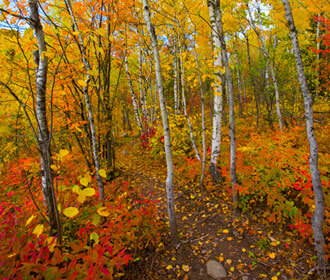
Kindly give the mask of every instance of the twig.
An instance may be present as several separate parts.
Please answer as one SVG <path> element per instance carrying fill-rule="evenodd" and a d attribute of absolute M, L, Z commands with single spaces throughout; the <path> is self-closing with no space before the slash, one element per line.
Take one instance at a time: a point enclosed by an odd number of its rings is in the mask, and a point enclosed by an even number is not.
<path fill-rule="evenodd" d="M 32 182 L 34 178 L 33 176 L 30 181 L 29 183 L 29 181 L 27 177 L 28 176 L 25 176 L 25 178 L 27 182 L 27 186 L 32 199 L 34 204 L 39 212 L 43 218 L 47 223 L 49 226 L 50 224 L 50 223 L 43 214 L 40 209 L 35 200 L 32 192 L 30 187 L 31 187 Z M 24 170 L 24 175 L 26 175 L 25 173 L 25 172 Z"/>

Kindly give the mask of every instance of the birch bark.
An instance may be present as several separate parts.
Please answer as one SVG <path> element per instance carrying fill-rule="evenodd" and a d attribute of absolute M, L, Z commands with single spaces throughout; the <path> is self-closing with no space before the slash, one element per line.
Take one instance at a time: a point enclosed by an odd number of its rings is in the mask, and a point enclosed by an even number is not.
<path fill-rule="evenodd" d="M 46 201 L 48 212 L 50 228 L 50 234 L 53 235 L 58 234 L 59 241 L 61 242 L 61 228 L 54 189 L 53 182 L 53 175 L 50 167 L 51 163 L 51 155 L 50 142 L 51 142 L 48 125 L 46 110 L 46 96 L 47 82 L 48 60 L 46 53 L 47 49 L 46 48 L 45 38 L 39 15 L 38 4 L 38 0 L 29 0 L 29 5 L 31 13 L 31 24 L 35 34 L 38 44 L 38 51 L 34 52 L 34 58 L 36 66 L 36 114 L 38 126 L 39 140 L 39 144 L 41 159 L 41 172 L 42 182 L 41 184 L 44 197 Z"/>
<path fill-rule="evenodd" d="M 180 46 L 180 59 L 181 79 L 181 87 L 183 111 L 187 121 L 190 135 L 191 142 L 196 154 L 196 158 L 200 161 L 202 161 L 201 157 L 194 138 L 193 130 L 192 126 L 191 121 L 187 112 L 187 107 L 185 93 L 185 71 L 183 62 L 182 49 Z"/>
<path fill-rule="evenodd" d="M 295 56 L 297 71 L 302 93 L 303 94 L 305 111 L 306 127 L 310 148 L 309 163 L 315 199 L 315 211 L 312 220 L 312 226 L 314 235 L 314 239 L 318 260 L 319 268 L 325 272 L 327 263 L 325 257 L 325 253 L 324 249 L 325 241 L 324 235 L 322 229 L 324 218 L 324 195 L 322 190 L 322 186 L 320 178 L 320 173 L 318 167 L 318 147 L 314 131 L 314 124 L 311 93 L 308 88 L 302 59 L 296 30 L 289 1 L 287 0 L 282 0 L 285 10 L 285 14 L 289 27 L 291 39 Z"/>
<path fill-rule="evenodd" d="M 233 82 L 231 72 L 229 65 L 228 56 L 224 36 L 222 22 L 222 16 L 220 6 L 220 1 L 216 0 L 214 8 L 216 15 L 216 23 L 218 32 L 218 36 L 220 40 L 221 46 L 222 56 L 225 68 L 228 91 L 229 103 L 229 111 L 230 147 L 230 166 L 231 178 L 233 197 L 233 205 L 235 209 L 237 205 L 237 196 L 235 188 L 237 183 L 236 168 L 236 141 L 235 130 L 234 109 L 233 86 Z"/>
<path fill-rule="evenodd" d="M 96 174 L 99 190 L 101 200 L 104 201 L 104 187 L 103 183 L 102 178 L 99 173 L 100 168 L 100 164 L 98 152 L 98 147 L 94 117 L 90 100 L 88 92 L 88 85 L 90 81 L 91 77 L 90 73 L 91 69 L 90 65 L 87 59 L 86 53 L 86 49 L 84 45 L 82 35 L 79 33 L 78 38 L 77 44 L 78 44 L 81 52 L 82 60 L 85 68 L 86 74 L 85 80 L 86 86 L 83 87 L 83 92 L 86 106 L 88 113 L 90 129 L 91 133 L 93 152 L 94 162 L 95 162 Z M 77 32 L 79 32 L 79 29 L 72 8 L 70 0 L 65 0 L 66 5 L 72 21 L 74 27 Z"/>
<path fill-rule="evenodd" d="M 129 68 L 127 55 L 125 52 L 125 59 L 124 57 L 125 63 L 126 74 L 129 85 L 131 96 L 134 112 L 135 118 L 137 122 L 138 126 L 140 130 L 140 135 L 142 135 L 143 131 L 143 125 L 141 120 L 140 117 L 138 105 L 134 91 L 131 76 L 129 70 Z M 142 83 L 141 86 L 142 88 Z"/>
<path fill-rule="evenodd" d="M 220 41 L 217 35 L 216 18 L 215 19 L 214 4 L 215 4 L 214 0 L 208 0 L 207 3 L 209 11 L 211 25 L 212 29 L 213 51 L 215 56 L 213 66 L 214 64 L 214 74 L 215 78 L 214 82 L 215 84 L 214 99 L 212 134 L 211 158 L 210 161 L 210 173 L 214 182 L 216 183 L 220 183 L 222 179 L 220 173 L 217 168 L 217 159 L 220 154 L 221 133 L 222 115 L 221 115 L 223 108 L 222 84 L 221 73 L 219 69 L 221 67 L 222 59 L 220 49 L 221 48 Z"/>
<path fill-rule="evenodd" d="M 164 95 L 160 61 L 159 52 L 157 42 L 157 38 L 155 32 L 155 30 L 150 18 L 150 9 L 149 5 L 148 0 L 143 0 L 144 16 L 147 26 L 151 41 L 152 48 L 155 62 L 156 80 L 157 87 L 159 98 L 161 112 L 163 124 L 164 134 L 164 142 L 166 158 L 167 168 L 166 189 L 168 208 L 169 222 L 170 224 L 171 242 L 174 247 L 178 242 L 177 233 L 177 228 L 175 216 L 174 198 L 173 187 L 173 178 L 174 174 L 172 156 L 171 146 L 170 131 L 168 117 Z"/>

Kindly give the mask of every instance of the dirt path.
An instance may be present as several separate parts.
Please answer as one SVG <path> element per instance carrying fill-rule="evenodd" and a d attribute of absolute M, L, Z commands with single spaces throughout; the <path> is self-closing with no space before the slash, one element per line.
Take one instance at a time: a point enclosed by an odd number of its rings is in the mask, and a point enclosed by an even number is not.
<path fill-rule="evenodd" d="M 247 218 L 233 219 L 228 199 L 224 194 L 215 199 L 212 195 L 193 192 L 189 186 L 175 186 L 176 217 L 179 231 L 180 243 L 177 248 L 171 250 L 168 232 L 164 232 L 162 242 L 155 251 L 150 253 L 144 275 L 134 275 L 133 279 L 190 279 L 201 280 L 214 279 L 207 275 L 206 263 L 210 260 L 214 260 L 220 263 L 225 269 L 228 276 L 220 279 L 240 279 L 244 280 L 261 279 L 318 279 L 305 277 L 309 269 L 304 261 L 296 262 L 297 258 L 302 256 L 304 252 L 300 249 L 294 250 L 297 256 L 290 259 L 290 253 L 283 243 L 279 242 L 272 234 L 256 222 L 252 222 Z M 149 154 L 139 152 L 137 143 L 127 143 L 121 147 L 118 153 L 118 161 L 122 167 L 121 179 L 138 188 L 148 197 L 158 200 L 159 215 L 167 222 L 167 211 L 165 187 L 166 171 L 165 162 L 157 159 Z"/>

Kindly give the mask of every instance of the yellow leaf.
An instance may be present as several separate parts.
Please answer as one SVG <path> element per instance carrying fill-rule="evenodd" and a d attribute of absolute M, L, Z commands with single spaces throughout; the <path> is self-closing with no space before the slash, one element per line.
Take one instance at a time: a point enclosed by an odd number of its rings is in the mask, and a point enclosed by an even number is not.
<path fill-rule="evenodd" d="M 110 213 L 106 207 L 102 207 L 97 210 L 97 211 L 100 216 L 102 216 L 106 217 L 110 215 Z"/>
<path fill-rule="evenodd" d="M 78 202 L 82 204 L 85 202 L 86 198 L 86 196 L 81 192 L 78 196 Z"/>
<path fill-rule="evenodd" d="M 107 175 L 105 170 L 104 169 L 100 169 L 99 171 L 99 175 L 104 178 L 107 178 Z"/>
<path fill-rule="evenodd" d="M 79 80 L 78 83 L 79 85 L 83 87 L 87 87 L 87 83 L 83 80 Z"/>
<path fill-rule="evenodd" d="M 168 270 L 173 269 L 173 266 L 171 265 L 169 265 L 165 268 Z"/>
<path fill-rule="evenodd" d="M 79 35 L 79 33 L 80 32 L 76 31 L 71 34 L 75 35 Z"/>
<path fill-rule="evenodd" d="M 230 265 L 232 264 L 232 260 L 231 259 L 227 259 L 226 262 L 229 266 Z"/>
<path fill-rule="evenodd" d="M 235 268 L 234 267 L 230 267 L 230 271 L 233 272 L 235 271 Z"/>
<path fill-rule="evenodd" d="M 32 215 L 28 220 L 27 219 L 26 226 L 28 226 L 36 216 L 37 215 Z"/>
<path fill-rule="evenodd" d="M 48 247 L 50 252 L 53 252 L 56 245 L 56 238 L 54 241 L 54 237 L 49 237 L 46 239 L 46 243 Z"/>
<path fill-rule="evenodd" d="M 229 236 L 228 238 L 227 236 L 227 240 L 230 241 L 233 239 L 233 238 Z"/>
<path fill-rule="evenodd" d="M 63 157 L 69 154 L 69 152 L 67 150 L 63 149 L 61 149 L 59 153 L 61 157 L 62 156 Z"/>
<path fill-rule="evenodd" d="M 247 251 L 246 250 L 245 248 L 242 248 L 242 251 L 243 253 Z"/>
<path fill-rule="evenodd" d="M 11 258 L 17 254 L 18 253 L 13 252 L 13 253 L 8 255 L 8 256 L 6 257 Z"/>
<path fill-rule="evenodd" d="M 182 265 L 182 267 L 183 271 L 188 272 L 189 272 L 190 269 L 188 265 Z"/>
<path fill-rule="evenodd" d="M 274 253 L 268 253 L 268 256 L 272 259 L 274 259 L 276 256 L 276 254 Z"/>
<path fill-rule="evenodd" d="M 75 207 L 69 207 L 63 210 L 63 214 L 68 217 L 71 218 L 75 216 L 79 213 L 79 210 Z"/>
<path fill-rule="evenodd" d="M 95 194 L 95 189 L 93 188 L 88 187 L 90 188 L 83 189 L 81 193 L 86 196 L 88 197 L 90 196 L 94 196 Z"/>
<path fill-rule="evenodd" d="M 99 30 L 98 28 L 96 32 L 100 35 L 103 36 L 107 35 L 106 29 L 105 31 L 103 28 L 100 28 Z"/>
<path fill-rule="evenodd" d="M 227 233 L 225 234 L 229 233 L 229 230 L 228 229 L 224 229 L 223 232 L 223 233 Z"/>
<path fill-rule="evenodd" d="M 92 178 L 89 173 L 86 173 L 84 176 L 86 180 L 90 183 Z"/>
<path fill-rule="evenodd" d="M 270 279 L 273 280 L 278 280 L 278 277 L 276 276 L 274 276 Z"/>
<path fill-rule="evenodd" d="M 34 229 L 32 233 L 36 235 L 37 235 L 38 238 L 42 233 L 44 228 L 45 227 L 41 224 L 38 224 Z"/>
<path fill-rule="evenodd" d="M 57 170 L 57 166 L 53 164 L 50 166 L 51 168 L 52 169 L 55 171 Z"/>
<path fill-rule="evenodd" d="M 72 191 L 78 194 L 79 194 L 81 190 L 79 186 L 78 185 L 74 185 L 72 189 Z"/>
<path fill-rule="evenodd" d="M 185 215 L 183 218 L 182 216 L 182 221 L 187 220 L 187 217 Z"/>
<path fill-rule="evenodd" d="M 88 180 L 84 177 L 80 179 L 80 184 L 84 186 L 87 186 L 88 184 Z"/>

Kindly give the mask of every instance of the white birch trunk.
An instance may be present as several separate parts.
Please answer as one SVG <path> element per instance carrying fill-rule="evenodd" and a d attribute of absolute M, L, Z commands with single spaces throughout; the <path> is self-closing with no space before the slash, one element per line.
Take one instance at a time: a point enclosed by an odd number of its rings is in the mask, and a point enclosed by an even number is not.
<path fill-rule="evenodd" d="M 187 107 L 185 93 L 185 72 L 183 63 L 182 52 L 182 48 L 180 48 L 180 57 L 181 79 L 181 84 L 182 98 L 182 102 L 184 114 L 187 120 L 190 136 L 191 142 L 196 154 L 196 158 L 200 161 L 202 161 L 200 154 L 195 142 L 191 121 L 187 112 Z"/>
<path fill-rule="evenodd" d="M 138 106 L 132 83 L 131 76 L 129 70 L 128 59 L 126 53 L 125 55 L 125 59 L 124 57 L 125 63 L 126 74 L 129 85 L 131 96 L 134 112 L 135 118 L 138 125 L 140 131 L 140 135 L 142 135 L 143 131 L 143 127 L 142 122 L 140 118 Z M 142 85 L 141 86 L 142 88 Z"/>
<path fill-rule="evenodd" d="M 301 56 L 297 33 L 294 23 L 289 0 L 282 0 L 285 10 L 285 15 L 289 26 L 291 39 L 295 56 L 299 82 L 300 82 L 301 90 L 303 95 L 304 101 L 306 124 L 306 129 L 310 147 L 309 163 L 315 199 L 315 211 L 312 220 L 312 225 L 314 236 L 314 241 L 318 259 L 319 269 L 326 271 L 326 262 L 324 249 L 325 241 L 324 235 L 322 230 L 324 218 L 324 195 L 322 190 L 322 186 L 320 178 L 320 173 L 318 167 L 318 147 L 314 131 L 314 124 L 311 93 L 308 88 L 304 71 L 304 67 Z"/>
<path fill-rule="evenodd" d="M 241 77 L 241 73 L 239 67 L 239 63 L 237 51 L 236 49 L 235 51 L 236 64 L 237 70 L 237 81 L 238 87 L 239 103 L 239 117 L 242 118 L 242 113 L 243 109 L 242 104 L 242 90 Z"/>
<path fill-rule="evenodd" d="M 222 179 L 220 173 L 217 168 L 217 159 L 220 154 L 221 133 L 222 115 L 223 105 L 222 86 L 221 73 L 218 68 L 221 67 L 222 61 L 221 52 L 219 51 L 221 47 L 219 37 L 218 39 L 217 32 L 216 21 L 214 9 L 214 4 L 215 4 L 213 0 L 208 0 L 207 3 L 209 11 L 211 25 L 212 31 L 213 47 L 214 57 L 215 55 L 214 64 L 214 74 L 215 78 L 214 80 L 215 86 L 214 99 L 214 103 L 212 133 L 211 160 L 210 158 L 210 173 L 215 183 L 220 183 Z"/>
<path fill-rule="evenodd" d="M 31 13 L 31 24 L 35 34 L 38 44 L 38 51 L 34 52 L 34 58 L 36 66 L 36 114 L 38 126 L 40 152 L 41 158 L 41 174 L 42 180 L 41 184 L 44 197 L 47 205 L 50 229 L 50 234 L 53 235 L 57 234 L 59 242 L 61 242 L 62 235 L 61 228 L 54 189 L 53 182 L 53 175 L 50 167 L 51 163 L 51 155 L 50 142 L 51 142 L 48 125 L 46 110 L 46 97 L 47 83 L 48 61 L 46 54 L 46 46 L 43 28 L 40 21 L 38 6 L 38 0 L 29 0 L 29 5 Z"/>
<path fill-rule="evenodd" d="M 173 56 L 174 54 L 173 62 L 174 80 L 174 110 L 175 114 L 179 114 L 179 103 L 178 86 L 178 63 L 177 50 L 176 41 L 174 38 L 174 49 Z"/>
<path fill-rule="evenodd" d="M 234 107 L 233 86 L 233 82 L 227 54 L 226 45 L 223 32 L 222 20 L 222 16 L 220 6 L 220 1 L 216 0 L 215 10 L 217 21 L 216 20 L 217 25 L 218 35 L 220 39 L 222 55 L 226 73 L 226 78 L 228 91 L 229 115 L 229 126 L 230 132 L 229 130 L 230 138 L 230 166 L 231 180 L 233 196 L 233 202 L 234 210 L 237 206 L 237 201 L 236 186 L 237 182 L 236 169 L 236 141 L 235 130 Z"/>
<path fill-rule="evenodd" d="M 143 83 L 142 70 L 143 55 L 141 45 L 139 45 L 139 84 L 140 98 L 142 110 L 146 127 L 148 127 L 149 117 L 149 115 L 147 107 L 146 97 L 146 93 L 142 84 Z"/>
<path fill-rule="evenodd" d="M 195 58 L 196 63 L 196 67 L 198 75 L 200 88 L 201 107 L 202 111 L 202 135 L 203 150 L 202 167 L 202 171 L 201 175 L 200 184 L 201 191 L 202 191 L 204 187 L 203 186 L 205 172 L 206 158 L 206 142 L 205 138 L 206 138 L 205 134 L 206 130 L 205 121 L 205 112 L 204 97 L 203 84 L 200 71 L 198 59 L 198 56 L 194 44 L 193 46 L 193 50 Z"/>
<path fill-rule="evenodd" d="M 79 27 L 78 27 L 72 8 L 70 0 L 65 0 L 66 5 L 72 21 L 74 27 L 77 32 L 79 32 L 77 44 L 79 45 L 81 52 L 82 57 L 82 61 L 85 67 L 86 75 L 85 80 L 86 86 L 83 87 L 83 92 L 85 101 L 86 109 L 87 107 L 90 128 L 92 141 L 93 154 L 95 165 L 96 170 L 96 174 L 99 190 L 100 195 L 100 199 L 104 202 L 104 185 L 101 177 L 99 173 L 100 168 L 100 164 L 98 152 L 98 147 L 94 117 L 90 100 L 88 92 L 88 85 L 91 78 L 90 74 L 91 68 L 89 63 L 87 59 L 85 45 L 84 47 L 83 39 L 79 31 Z"/>
<path fill-rule="evenodd" d="M 157 39 L 154 27 L 151 22 L 150 15 L 150 9 L 149 5 L 148 0 L 143 0 L 143 3 L 145 19 L 150 37 L 153 51 L 154 55 L 156 76 L 156 80 L 162 117 L 164 133 L 164 142 L 166 158 L 167 168 L 166 188 L 168 208 L 169 221 L 170 225 L 171 239 L 172 245 L 174 246 L 178 243 L 177 234 L 177 228 L 175 216 L 174 198 L 173 187 L 173 178 L 174 174 L 172 157 L 171 144 L 169 123 L 168 118 L 165 101 L 161 70 L 160 60 L 158 47 L 157 43 Z"/>

